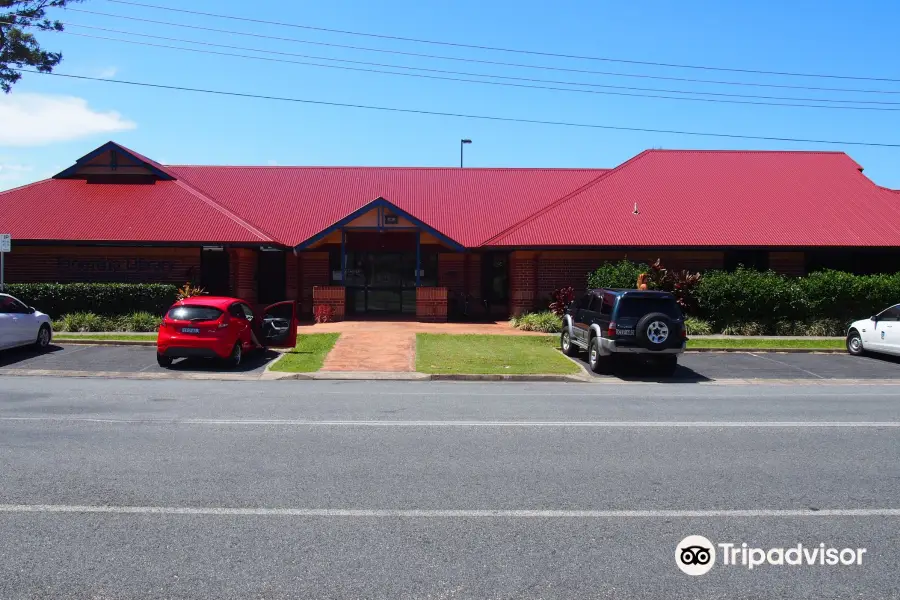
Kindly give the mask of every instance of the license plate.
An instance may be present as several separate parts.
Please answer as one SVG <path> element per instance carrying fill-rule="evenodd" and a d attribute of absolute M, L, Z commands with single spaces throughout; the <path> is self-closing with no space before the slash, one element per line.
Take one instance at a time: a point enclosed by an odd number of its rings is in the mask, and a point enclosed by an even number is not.
<path fill-rule="evenodd" d="M 635 332 L 635 330 L 631 329 L 616 329 L 616 335 L 629 336 L 634 336 Z"/>
<path fill-rule="evenodd" d="M 199 328 L 183 328 L 182 327 L 181 332 L 187 334 L 197 334 L 201 333 Z"/>

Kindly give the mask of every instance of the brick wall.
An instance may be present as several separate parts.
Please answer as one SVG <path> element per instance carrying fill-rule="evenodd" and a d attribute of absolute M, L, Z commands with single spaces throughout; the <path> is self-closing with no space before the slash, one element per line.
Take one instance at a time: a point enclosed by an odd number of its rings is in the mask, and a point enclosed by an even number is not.
<path fill-rule="evenodd" d="M 345 316 L 345 299 L 346 297 L 345 288 L 341 286 L 314 286 L 312 289 L 312 311 L 314 314 L 317 306 L 331 306 L 332 310 L 332 321 L 342 321 Z"/>
<path fill-rule="evenodd" d="M 509 276 L 510 292 L 509 296 L 510 306 L 510 314 L 515 316 L 534 310 L 536 301 L 538 266 L 537 253 L 533 252 L 518 251 L 511 253 L 509 263 Z"/>
<path fill-rule="evenodd" d="M 329 254 L 325 252 L 308 252 L 299 254 L 300 266 L 299 270 L 300 300 L 300 313 L 305 316 L 311 316 L 313 311 L 313 288 L 317 286 L 329 286 L 330 281 L 329 264 Z"/>
<path fill-rule="evenodd" d="M 258 261 L 257 251 L 243 248 L 230 250 L 229 260 L 230 276 L 230 285 L 233 295 L 253 305 L 257 303 L 257 280 L 256 276 Z"/>
<path fill-rule="evenodd" d="M 183 284 L 188 281 L 200 281 L 200 248 L 98 247 L 56 246 L 16 246 L 14 241 L 12 252 L 5 255 L 5 280 L 9 283 L 66 283 L 85 282 L 162 283 Z"/>
<path fill-rule="evenodd" d="M 805 274 L 805 256 L 804 252 L 769 252 L 769 268 L 778 273 L 795 276 L 801 276 Z"/>
<path fill-rule="evenodd" d="M 298 258 L 294 253 L 290 251 L 286 253 L 286 279 L 286 295 L 287 299 L 300 302 L 299 272 L 299 262 Z"/>
<path fill-rule="evenodd" d="M 585 289 L 588 274 L 605 262 L 612 262 L 627 259 L 650 264 L 660 257 L 668 269 L 700 271 L 724 266 L 724 252 L 716 251 L 643 251 L 637 252 L 609 251 L 517 251 L 510 254 L 509 276 L 510 280 L 510 313 L 514 315 L 545 308 L 553 289 L 572 285 L 577 291 Z"/>
<path fill-rule="evenodd" d="M 448 291 L 446 287 L 419 287 L 416 291 L 416 316 L 419 321 L 432 322 L 443 322 L 447 321 Z"/>

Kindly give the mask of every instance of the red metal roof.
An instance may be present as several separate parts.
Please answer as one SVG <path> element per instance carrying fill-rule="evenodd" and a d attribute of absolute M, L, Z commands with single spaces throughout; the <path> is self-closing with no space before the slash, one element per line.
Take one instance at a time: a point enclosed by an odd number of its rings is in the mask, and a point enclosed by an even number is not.
<path fill-rule="evenodd" d="M 81 180 L 65 180 L 52 179 L 0 193 L 0 229 L 12 235 L 14 240 L 62 240 L 191 242 L 272 243 L 270 238 L 239 218 L 218 206 L 179 181 L 158 181 L 154 184 L 91 184 Z"/>
<path fill-rule="evenodd" d="M 896 195 L 878 186 L 862 174 L 860 166 L 847 155 L 839 152 L 719 151 L 686 151 L 648 150 L 609 172 L 590 188 L 557 205 L 539 213 L 485 243 L 498 246 L 800 246 L 900 246 L 900 204 Z"/>
<path fill-rule="evenodd" d="M 450 238 L 467 247 L 475 247 L 510 226 L 541 210 L 561 197 L 594 181 L 606 171 L 601 169 L 479 169 L 433 168 L 313 167 L 235 167 L 173 166 L 168 169 L 191 186 L 206 193 L 222 205 L 253 223 L 286 245 L 297 245 L 379 197 L 383 198 Z"/>
<path fill-rule="evenodd" d="M 619 246 L 642 247 L 677 246 L 900 246 L 900 203 L 897 191 L 874 185 L 847 154 L 831 152 L 646 151 L 614 169 L 474 169 L 440 168 L 162 166 L 123 147 L 122 150 L 178 179 L 147 184 L 88 183 L 79 179 L 52 179 L 0 193 L 0 229 L 19 240 L 85 240 L 100 241 L 280 244 L 291 247 L 307 240 L 380 197 L 465 247 L 494 246 Z"/>

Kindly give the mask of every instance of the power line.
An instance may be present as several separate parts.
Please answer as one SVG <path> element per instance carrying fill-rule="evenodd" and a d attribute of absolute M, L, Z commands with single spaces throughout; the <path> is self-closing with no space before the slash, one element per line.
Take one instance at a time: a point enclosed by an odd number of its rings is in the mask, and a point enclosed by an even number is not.
<path fill-rule="evenodd" d="M 344 66 L 249 55 L 168 45 L 68 32 L 59 32 L 69 35 L 94 39 L 189 52 L 247 59 L 341 70 L 426 79 L 459 82 L 486 85 L 555 91 L 586 94 L 619 96 L 639 98 L 674 100 L 726 104 L 732 104 L 837 110 L 880 111 L 900 111 L 900 107 L 894 108 L 879 106 L 845 106 L 727 99 L 687 97 L 602 90 L 591 90 L 495 81 L 486 81 L 456 77 L 450 77 L 417 73 L 400 73 L 379 69 Z"/>
<path fill-rule="evenodd" d="M 875 94 L 900 94 L 900 90 L 880 90 L 849 88 L 840 88 L 766 83 L 714 80 L 643 74 L 628 73 L 538 65 L 420 53 L 332 43 L 269 35 L 170 22 L 68 7 L 65 10 L 81 13 L 196 30 L 320 46 L 416 57 L 502 66 L 596 75 L 710 84 L 719 85 L 824 91 Z M 84 25 L 69 24 L 82 27 L 88 27 Z"/>
<path fill-rule="evenodd" d="M 609 130 L 721 138 L 837 145 L 895 148 L 900 148 L 900 144 L 869 142 L 829 140 L 768 136 L 763 136 L 645 128 L 544 120 L 458 113 L 369 105 L 356 104 L 235 92 L 114 79 L 109 79 L 60 73 L 44 73 L 30 70 L 14 69 L 18 72 L 133 86 L 235 97 L 296 103 L 313 105 L 360 109 L 399 113 L 460 118 L 492 121 Z"/>
<path fill-rule="evenodd" d="M 898 105 L 900 102 L 790 97 L 737 94 L 624 86 L 579 82 L 539 79 L 480 73 L 463 72 L 447 70 L 343 59 L 231 45 L 133 32 L 68 22 L 64 26 L 94 30 L 125 35 L 213 47 L 301 58 L 397 69 L 456 75 L 492 78 L 538 83 L 544 83 L 573 86 L 584 86 L 608 89 L 699 95 L 704 96 L 729 97 L 788 101 L 797 102 L 814 102 L 850 104 Z M 131 40 L 122 40 L 100 36 L 90 36 L 83 34 L 72 34 L 98 39 L 136 43 Z M 161 46 L 167 48 L 178 49 L 170 46 Z"/>
<path fill-rule="evenodd" d="M 633 64 L 662 67 L 745 73 L 797 77 L 805 77 L 887 82 L 900 83 L 900 79 L 876 77 L 849 76 L 845 75 L 787 72 L 732 68 L 632 60 L 546 52 L 531 50 L 517 49 L 413 38 L 336 29 L 243 17 L 168 7 L 125 0 L 106 0 L 114 3 L 202 16 L 317 31 L 392 40 L 454 47 L 561 58 Z"/>

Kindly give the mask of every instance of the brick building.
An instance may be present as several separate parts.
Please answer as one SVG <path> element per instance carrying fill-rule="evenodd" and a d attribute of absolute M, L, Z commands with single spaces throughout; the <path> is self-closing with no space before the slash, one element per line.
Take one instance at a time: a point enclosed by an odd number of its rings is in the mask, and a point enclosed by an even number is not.
<path fill-rule="evenodd" d="M 13 234 L 13 252 L 7 256 L 7 282 L 100 281 L 198 283 L 212 293 L 234 295 L 259 304 L 295 298 L 307 316 L 316 304 L 331 306 L 336 318 L 393 313 L 438 321 L 462 312 L 502 317 L 544 307 L 546 299 L 557 286 L 584 286 L 586 274 L 603 262 L 625 258 L 648 261 L 661 257 L 669 268 L 701 270 L 742 264 L 797 275 L 826 266 L 857 272 L 894 271 L 900 263 L 900 193 L 874 184 L 847 154 L 834 152 L 646 151 L 613 169 L 501 169 L 165 166 L 110 141 L 52 178 L 0 193 L 0 232 Z"/>

